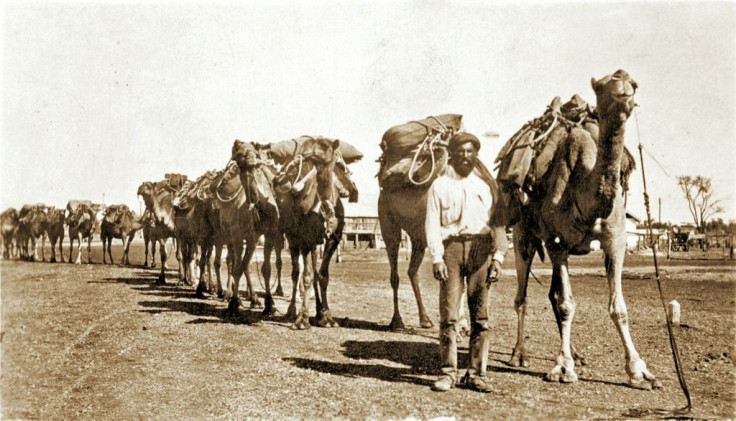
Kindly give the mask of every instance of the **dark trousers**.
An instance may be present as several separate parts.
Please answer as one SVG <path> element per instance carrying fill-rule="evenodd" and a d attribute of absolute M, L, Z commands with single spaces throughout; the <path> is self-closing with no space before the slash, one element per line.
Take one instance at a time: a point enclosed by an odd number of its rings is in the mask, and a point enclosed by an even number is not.
<path fill-rule="evenodd" d="M 486 282 L 492 258 L 491 254 L 492 242 L 490 237 L 478 237 L 471 240 L 457 241 L 445 241 L 444 261 L 448 272 L 448 280 L 440 283 L 440 352 L 442 372 L 457 380 L 457 340 L 459 312 L 464 285 L 467 281 L 467 294 L 471 323 L 469 377 L 484 375 L 486 370 L 490 338 L 488 315 L 488 289 Z"/>

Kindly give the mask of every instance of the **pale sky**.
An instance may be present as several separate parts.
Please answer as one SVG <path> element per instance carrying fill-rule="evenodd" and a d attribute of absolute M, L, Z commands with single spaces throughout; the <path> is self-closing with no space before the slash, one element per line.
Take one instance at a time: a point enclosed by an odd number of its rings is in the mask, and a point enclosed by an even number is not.
<path fill-rule="evenodd" d="M 357 146 L 366 157 L 352 167 L 361 195 L 361 204 L 348 208 L 349 215 L 376 213 L 379 142 L 388 127 L 434 114 L 463 113 L 465 127 L 484 141 L 480 155 L 488 167 L 508 138 L 527 121 L 541 114 L 555 95 L 567 100 L 576 92 L 592 104 L 596 102 L 589 82 L 623 68 L 637 81 L 638 125 L 633 115 L 627 126 L 626 145 L 636 155 L 638 168 L 631 181 L 629 211 L 645 217 L 638 147 L 639 137 L 649 154 L 644 154 L 653 219 L 658 219 L 658 198 L 662 199 L 662 220 L 678 223 L 692 220 L 675 179 L 677 175 L 701 175 L 712 179 L 715 195 L 723 201 L 725 220 L 736 219 L 736 29 L 736 2 L 554 2 L 351 2 L 261 2 L 243 3 L 161 3 L 157 5 L 94 3 L 4 3 L 2 7 L 2 99 L 0 207 L 39 202 L 63 207 L 70 198 L 126 204 L 138 210 L 137 186 L 143 181 L 162 179 L 165 172 L 181 172 L 193 179 L 208 170 L 224 168 L 234 139 L 274 142 L 306 134 L 336 137 Z M 488 131 L 500 133 L 497 139 L 479 136 Z"/>

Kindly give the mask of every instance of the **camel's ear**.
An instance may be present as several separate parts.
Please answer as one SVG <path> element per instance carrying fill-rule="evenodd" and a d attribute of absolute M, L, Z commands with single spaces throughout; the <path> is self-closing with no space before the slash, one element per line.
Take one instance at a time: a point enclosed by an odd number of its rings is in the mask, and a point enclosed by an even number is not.
<path fill-rule="evenodd" d="M 335 139 L 332 144 L 333 149 L 336 150 L 338 149 L 340 144 L 340 140 L 339 139 Z"/>
<path fill-rule="evenodd" d="M 591 78 L 591 85 L 594 91 L 597 92 L 597 88 L 599 85 L 599 83 L 595 78 Z"/>
<path fill-rule="evenodd" d="M 629 79 L 629 81 L 632 86 L 635 90 L 638 89 L 638 84 L 633 79 Z"/>

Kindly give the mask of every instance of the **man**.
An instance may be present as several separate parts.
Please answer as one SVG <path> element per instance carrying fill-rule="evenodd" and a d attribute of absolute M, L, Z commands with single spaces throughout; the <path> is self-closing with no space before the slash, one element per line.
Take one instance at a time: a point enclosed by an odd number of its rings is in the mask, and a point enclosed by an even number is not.
<path fill-rule="evenodd" d="M 467 282 L 468 305 L 471 321 L 470 350 L 470 363 L 464 380 L 469 388 L 483 392 L 492 392 L 491 386 L 485 375 L 489 348 L 488 285 L 498 277 L 507 247 L 505 227 L 490 223 L 492 212 L 497 205 L 494 201 L 497 191 L 495 182 L 476 157 L 481 144 L 476 136 L 468 133 L 458 133 L 449 140 L 449 165 L 446 172 L 434 181 L 428 192 L 427 215 L 425 224 L 429 250 L 433 261 L 433 276 L 440 281 L 440 351 L 442 375 L 433 385 L 433 391 L 448 391 L 457 384 L 457 328 L 460 304 L 465 282 Z"/>

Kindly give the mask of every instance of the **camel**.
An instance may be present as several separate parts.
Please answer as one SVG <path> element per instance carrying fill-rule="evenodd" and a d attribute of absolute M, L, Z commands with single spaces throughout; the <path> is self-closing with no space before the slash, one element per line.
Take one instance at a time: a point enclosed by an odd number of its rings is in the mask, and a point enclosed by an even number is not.
<path fill-rule="evenodd" d="M 462 115 L 444 115 L 393 127 L 384 134 L 381 144 L 384 153 L 380 159 L 379 186 L 378 211 L 379 223 L 390 266 L 390 281 L 393 292 L 393 316 L 388 328 L 395 330 L 406 328 L 400 313 L 398 292 L 400 281 L 398 270 L 398 255 L 403 229 L 411 240 L 411 254 L 408 273 L 417 304 L 421 328 L 432 328 L 433 324 L 427 314 L 421 295 L 418 273 L 426 249 L 425 218 L 426 214 L 427 192 L 434 179 L 445 171 L 448 155 L 446 148 L 447 140 L 460 129 Z M 430 165 L 425 165 L 418 162 L 410 167 L 408 181 L 403 181 L 405 174 L 400 174 L 400 181 L 396 182 L 395 175 L 387 176 L 395 166 L 400 167 L 402 161 L 410 162 L 412 158 L 398 159 L 406 154 L 406 144 L 415 141 L 421 141 L 416 158 L 425 144 L 429 147 L 427 157 L 433 163 L 429 172 Z M 419 178 L 421 182 L 414 181 L 417 173 L 424 173 Z"/>
<path fill-rule="evenodd" d="M 134 238 L 136 232 L 142 228 L 145 222 L 136 216 L 134 212 L 129 209 L 127 205 L 120 204 L 118 205 L 111 205 L 106 208 L 104 214 L 103 219 L 100 225 L 100 235 L 103 248 L 103 263 L 107 264 L 106 257 L 109 256 L 111 265 L 114 261 L 111 252 L 111 246 L 113 238 L 121 239 L 123 243 L 123 255 L 120 262 L 121 265 L 129 265 L 129 251 L 130 245 Z"/>
<path fill-rule="evenodd" d="M 96 229 L 96 221 L 98 213 L 102 209 L 102 205 L 92 203 L 85 201 L 70 201 L 67 205 L 67 213 L 66 222 L 68 226 L 70 244 L 69 257 L 68 262 L 72 264 L 73 244 L 76 238 L 78 245 L 76 264 L 81 264 L 81 248 L 83 239 L 87 239 L 87 247 L 88 263 L 93 263 L 91 256 L 91 244 L 93 235 Z"/>
<path fill-rule="evenodd" d="M 400 313 L 398 292 L 400 279 L 398 272 L 398 254 L 402 236 L 402 229 L 407 233 L 411 242 L 411 253 L 408 274 L 418 307 L 420 326 L 424 328 L 430 328 L 434 326 L 427 314 L 421 295 L 418 273 L 421 264 L 424 258 L 426 247 L 425 220 L 428 188 L 431 183 L 427 183 L 426 186 L 395 190 L 381 189 L 379 193 L 378 208 L 379 224 L 390 266 L 390 281 L 393 292 L 393 316 L 388 328 L 395 330 L 406 328 Z"/>
<path fill-rule="evenodd" d="M 331 258 L 339 244 L 344 226 L 344 209 L 334 184 L 334 169 L 339 140 L 317 137 L 303 143 L 292 160 L 281 171 L 274 181 L 278 205 L 281 216 L 280 225 L 287 238 L 292 262 L 292 274 L 293 290 L 287 316 L 293 320 L 292 329 L 306 329 L 310 328 L 308 306 L 310 286 L 314 286 L 317 312 L 316 317 L 317 323 L 324 328 L 338 326 L 332 317 L 327 298 L 327 289 L 329 282 L 329 266 Z M 320 267 L 317 272 L 316 246 L 325 242 L 323 255 Z M 300 309 L 296 309 L 297 287 L 301 298 Z M 300 255 L 303 261 L 303 272 L 300 280 Z"/>
<path fill-rule="evenodd" d="M 627 174 L 622 174 L 622 162 L 625 158 L 624 141 L 625 124 L 635 106 L 634 95 L 637 85 L 624 70 L 620 70 L 599 80 L 591 79 L 591 85 L 596 95 L 599 130 L 598 141 L 584 127 L 573 127 L 557 153 L 547 172 L 539 180 L 513 229 L 518 285 L 515 307 L 518 317 L 518 336 L 509 364 L 513 366 L 528 366 L 529 361 L 526 354 L 524 325 L 527 286 L 532 259 L 537 252 L 542 258 L 545 247 L 553 266 L 553 271 L 549 294 L 561 339 L 561 346 L 554 366 L 546 376 L 546 380 L 568 383 L 579 380 L 575 370 L 575 354 L 570 344 L 572 322 L 576 307 L 572 293 L 568 269 L 568 255 L 589 253 L 591 240 L 599 240 L 603 251 L 609 291 L 609 312 L 625 348 L 626 369 L 631 387 L 648 389 L 660 386 L 635 348 L 630 334 L 627 310 L 622 292 L 621 279 L 626 246 L 625 217 L 625 190 Z"/>
<path fill-rule="evenodd" d="M 166 239 L 170 237 L 175 237 L 175 230 L 173 208 L 172 202 L 175 195 L 181 187 L 179 184 L 172 183 L 170 178 L 156 182 L 147 181 L 142 183 L 137 190 L 137 195 L 142 197 L 147 210 L 153 219 L 156 227 L 159 231 L 157 238 L 161 263 L 161 270 L 158 278 L 156 284 L 165 284 L 165 278 L 166 262 L 168 257 L 165 246 Z M 182 274 L 181 260 L 177 252 L 177 257 L 179 260 L 179 267 L 180 279 Z"/>
<path fill-rule="evenodd" d="M 49 206 L 44 224 L 44 230 L 49 239 L 51 247 L 51 254 L 50 263 L 54 263 L 57 262 L 55 248 L 58 240 L 58 244 L 60 260 L 63 262 L 63 242 L 65 235 L 65 230 L 64 226 L 65 218 L 65 213 L 63 209 L 59 209 Z M 42 248 L 45 248 L 45 236 L 42 242 Z"/>
<path fill-rule="evenodd" d="M 165 245 L 167 240 L 171 238 L 168 228 L 156 224 L 151 212 L 147 209 L 146 209 L 140 219 L 142 225 L 142 229 L 144 244 L 144 258 L 143 267 L 156 268 L 155 258 L 156 260 L 156 245 L 161 239 Z M 148 262 L 149 250 L 149 245 L 150 243 L 151 257 L 151 263 L 149 267 L 149 260 Z M 168 269 L 168 265 L 164 265 L 164 269 Z"/>
<path fill-rule="evenodd" d="M 220 180 L 213 184 L 214 192 L 220 201 L 223 229 L 227 233 L 229 246 L 232 250 L 233 261 L 232 286 L 231 290 L 233 294 L 230 300 L 228 310 L 231 314 L 236 312 L 240 304 L 239 292 L 239 282 L 241 274 L 245 274 L 251 307 L 257 307 L 261 305 L 257 296 L 253 293 L 249 267 L 260 236 L 264 236 L 262 275 L 264 280 L 265 292 L 263 316 L 272 316 L 278 313 L 275 307 L 271 290 L 271 268 L 270 259 L 272 251 L 276 250 L 276 264 L 279 282 L 277 293 L 284 294 L 280 289 L 281 260 L 280 256 L 283 245 L 283 234 L 280 229 L 280 214 L 273 188 L 273 182 L 276 175 L 273 167 L 264 161 L 264 156 L 254 144 L 235 140 L 232 149 L 231 161 L 236 165 L 229 164 Z M 243 239 L 246 245 L 244 255 L 242 251 Z"/>
<path fill-rule="evenodd" d="M 18 211 L 13 207 L 7 209 L 0 214 L 0 230 L 2 235 L 3 247 L 3 258 L 8 259 L 15 255 L 18 249 L 18 245 L 14 243 L 19 224 L 19 218 Z"/>
<path fill-rule="evenodd" d="M 17 232 L 16 243 L 20 250 L 20 256 L 22 260 L 34 261 L 38 260 L 38 255 L 37 251 L 38 239 L 43 237 L 44 233 L 44 225 L 46 217 L 46 206 L 40 203 L 35 205 L 24 205 L 19 212 L 19 224 Z M 42 247 L 41 254 L 42 252 L 41 260 L 45 261 L 44 251 Z M 29 240 L 33 250 L 32 255 L 29 249 Z"/>
<path fill-rule="evenodd" d="M 174 220 L 176 228 L 178 242 L 181 248 L 185 274 L 189 273 L 188 279 L 192 281 L 189 265 L 198 247 L 200 248 L 200 277 L 195 296 L 201 298 L 205 297 L 204 293 L 215 289 L 220 297 L 224 295 L 220 278 L 221 259 L 223 240 L 220 224 L 220 211 L 217 204 L 209 192 L 210 184 L 217 174 L 213 171 L 209 171 L 191 183 L 185 184 L 175 197 L 172 203 L 175 210 Z M 209 263 L 214 248 L 215 254 L 214 263 L 217 281 L 216 285 L 213 289 L 212 273 Z M 208 275 L 208 283 L 203 282 L 206 268 Z"/>

